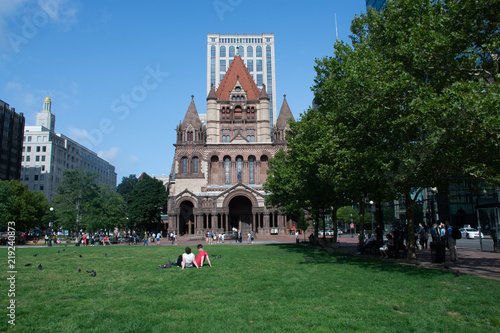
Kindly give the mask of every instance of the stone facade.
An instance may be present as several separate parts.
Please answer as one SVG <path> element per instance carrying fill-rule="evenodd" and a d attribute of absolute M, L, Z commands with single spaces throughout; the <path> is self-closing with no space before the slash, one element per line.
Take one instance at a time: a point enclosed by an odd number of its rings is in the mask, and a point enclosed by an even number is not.
<path fill-rule="evenodd" d="M 289 130 L 288 121 L 293 117 L 285 97 L 276 126 L 271 127 L 269 112 L 269 97 L 264 86 L 260 91 L 239 55 L 235 56 L 217 90 L 212 85 L 207 98 L 207 118 L 199 116 L 193 96 L 183 121 L 177 128 L 177 140 L 172 170 L 167 187 L 169 192 L 168 215 L 168 232 L 175 231 L 180 235 L 191 234 L 202 235 L 209 231 L 230 233 L 234 229 L 242 230 L 243 236 L 252 231 L 258 235 L 285 234 L 295 222 L 293 218 L 281 214 L 277 208 L 265 206 L 265 193 L 262 185 L 266 180 L 269 161 L 281 148 L 286 149 L 285 133 Z M 204 124 L 200 119 L 207 119 Z"/>

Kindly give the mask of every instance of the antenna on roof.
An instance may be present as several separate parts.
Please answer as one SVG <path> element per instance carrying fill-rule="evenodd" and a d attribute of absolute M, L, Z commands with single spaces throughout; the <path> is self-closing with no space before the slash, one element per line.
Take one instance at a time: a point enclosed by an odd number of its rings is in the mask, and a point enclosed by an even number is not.
<path fill-rule="evenodd" d="M 338 42 L 338 33 L 337 22 L 336 11 L 335 13 L 335 22 L 336 38 L 336 42 Z"/>

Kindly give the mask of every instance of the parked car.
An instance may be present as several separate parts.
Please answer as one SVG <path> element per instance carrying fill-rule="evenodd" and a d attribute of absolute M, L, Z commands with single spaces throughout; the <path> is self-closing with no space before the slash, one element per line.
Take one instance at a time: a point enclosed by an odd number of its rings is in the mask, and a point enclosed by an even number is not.
<path fill-rule="evenodd" d="M 477 229 L 473 228 L 460 228 L 459 231 L 461 232 L 462 236 L 462 238 L 466 238 L 469 239 L 479 237 L 479 232 Z M 482 232 L 481 233 L 481 238 L 484 238 L 484 236 Z"/>

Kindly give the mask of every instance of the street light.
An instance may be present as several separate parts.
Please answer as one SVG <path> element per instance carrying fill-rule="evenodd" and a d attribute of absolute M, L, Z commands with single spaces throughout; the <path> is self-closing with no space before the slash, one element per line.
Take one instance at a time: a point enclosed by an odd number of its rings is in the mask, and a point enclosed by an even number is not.
<path fill-rule="evenodd" d="M 49 230 L 49 242 L 48 246 L 51 247 L 52 245 L 52 232 L 53 226 L 52 217 L 52 213 L 54 210 L 54 208 L 52 207 L 50 207 L 50 213 Z"/>
<path fill-rule="evenodd" d="M 372 200 L 369 202 L 371 206 L 371 232 L 373 235 L 373 231 L 374 229 L 373 230 L 374 214 L 374 201 Z"/>

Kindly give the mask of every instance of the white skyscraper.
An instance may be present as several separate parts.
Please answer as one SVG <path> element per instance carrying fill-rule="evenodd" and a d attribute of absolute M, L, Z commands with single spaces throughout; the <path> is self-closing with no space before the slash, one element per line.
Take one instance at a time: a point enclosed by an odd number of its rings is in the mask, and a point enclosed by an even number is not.
<path fill-rule="evenodd" d="M 260 90 L 265 83 L 270 102 L 270 114 L 271 128 L 276 122 L 277 117 L 276 94 L 275 71 L 275 57 L 274 34 L 248 35 L 246 34 L 222 35 L 218 34 L 207 34 L 207 96 L 213 83 L 215 89 L 217 89 L 235 55 L 239 55 L 242 59 Z"/>

